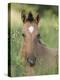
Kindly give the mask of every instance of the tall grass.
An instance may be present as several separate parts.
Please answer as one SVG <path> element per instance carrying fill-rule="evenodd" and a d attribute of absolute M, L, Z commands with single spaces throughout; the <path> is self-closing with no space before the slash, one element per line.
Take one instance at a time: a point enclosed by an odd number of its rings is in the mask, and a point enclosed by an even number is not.
<path fill-rule="evenodd" d="M 22 53 L 21 54 L 21 49 L 23 44 L 22 31 L 23 24 L 21 20 L 21 17 L 20 12 L 16 11 L 12 9 L 11 12 L 11 76 L 24 76 L 25 75 L 24 68 L 24 64 L 22 64 L 22 61 L 20 56 Z M 54 47 L 58 47 L 58 17 L 55 15 L 50 12 L 52 11 L 45 11 L 45 15 L 40 19 L 39 26 L 39 33 L 41 34 L 41 38 L 45 43 L 47 46 L 48 47 L 52 47 L 50 48 Z M 38 72 L 39 74 L 40 69 Z"/>

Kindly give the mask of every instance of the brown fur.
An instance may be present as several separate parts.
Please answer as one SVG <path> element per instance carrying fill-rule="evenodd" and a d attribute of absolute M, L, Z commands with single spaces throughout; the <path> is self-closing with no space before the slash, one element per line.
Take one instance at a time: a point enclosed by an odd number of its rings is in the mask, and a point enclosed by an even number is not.
<path fill-rule="evenodd" d="M 38 42 L 38 37 L 37 39 L 38 31 L 38 22 L 37 24 L 35 19 L 34 21 L 30 22 L 31 21 L 25 21 L 23 25 L 23 30 L 24 36 L 25 34 L 24 41 L 22 50 L 22 54 L 24 58 L 24 63 L 26 64 L 25 68 L 26 70 L 26 74 L 24 75 L 34 75 L 45 74 L 49 74 L 50 71 L 50 74 L 57 73 L 56 71 L 58 66 L 58 53 L 57 55 L 58 51 L 57 48 L 48 48 L 44 45 Z M 27 62 L 27 57 L 30 57 L 28 56 L 32 56 L 36 57 L 36 62 L 34 66 L 30 66 Z M 31 35 L 28 31 L 28 27 L 32 25 L 33 27 L 34 25 L 34 31 Z M 40 67 L 40 71 L 38 74 L 39 69 Z"/>

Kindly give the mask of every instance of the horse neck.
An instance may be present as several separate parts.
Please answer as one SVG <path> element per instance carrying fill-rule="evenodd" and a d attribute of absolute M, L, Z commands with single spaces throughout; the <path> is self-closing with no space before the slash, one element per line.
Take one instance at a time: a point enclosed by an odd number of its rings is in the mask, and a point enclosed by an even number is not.
<path fill-rule="evenodd" d="M 42 55 L 46 56 L 44 55 L 49 55 L 56 56 L 58 52 L 58 49 L 56 48 L 49 48 L 47 47 L 43 44 L 38 42 L 37 45 L 38 50 L 37 48 L 38 52 L 38 54 Z"/>

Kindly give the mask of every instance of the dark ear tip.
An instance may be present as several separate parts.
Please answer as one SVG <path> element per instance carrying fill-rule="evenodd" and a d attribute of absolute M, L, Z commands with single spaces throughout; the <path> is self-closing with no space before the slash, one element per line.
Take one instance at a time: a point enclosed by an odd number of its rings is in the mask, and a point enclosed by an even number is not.
<path fill-rule="evenodd" d="M 25 13 L 25 12 L 24 8 L 21 12 L 22 14 Z"/>
<path fill-rule="evenodd" d="M 38 13 L 37 16 L 38 20 L 40 17 L 40 15 Z"/>
<path fill-rule="evenodd" d="M 22 10 L 21 12 L 21 16 L 22 18 L 24 14 L 25 16 L 25 10 Z"/>
<path fill-rule="evenodd" d="M 39 23 L 40 18 L 40 14 L 38 13 L 37 12 L 36 18 L 36 22 Z"/>
<path fill-rule="evenodd" d="M 25 19 L 25 10 L 22 10 L 21 13 L 21 18 L 23 21 L 24 23 Z"/>

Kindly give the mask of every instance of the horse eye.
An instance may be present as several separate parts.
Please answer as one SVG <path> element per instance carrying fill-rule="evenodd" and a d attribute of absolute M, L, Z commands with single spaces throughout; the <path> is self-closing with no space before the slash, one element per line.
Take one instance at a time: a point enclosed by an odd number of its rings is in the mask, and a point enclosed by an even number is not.
<path fill-rule="evenodd" d="M 22 33 L 22 36 L 25 37 L 25 35 L 26 34 Z"/>
<path fill-rule="evenodd" d="M 37 38 L 40 38 L 40 34 L 37 34 Z"/>

